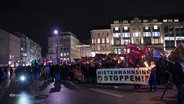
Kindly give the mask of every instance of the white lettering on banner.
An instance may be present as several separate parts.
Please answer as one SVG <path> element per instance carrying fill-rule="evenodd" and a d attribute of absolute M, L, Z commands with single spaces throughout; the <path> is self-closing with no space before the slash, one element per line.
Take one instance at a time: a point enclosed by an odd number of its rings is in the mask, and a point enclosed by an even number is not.
<path fill-rule="evenodd" d="M 132 52 L 139 54 L 140 54 L 140 52 L 135 50 L 132 50 Z"/>
<path fill-rule="evenodd" d="M 101 69 L 97 69 L 96 73 L 97 75 L 97 82 L 100 83 L 118 83 L 135 84 L 139 84 L 148 85 L 149 78 L 150 74 L 150 71 L 145 67 L 142 67 L 138 68 L 115 68 Z"/>

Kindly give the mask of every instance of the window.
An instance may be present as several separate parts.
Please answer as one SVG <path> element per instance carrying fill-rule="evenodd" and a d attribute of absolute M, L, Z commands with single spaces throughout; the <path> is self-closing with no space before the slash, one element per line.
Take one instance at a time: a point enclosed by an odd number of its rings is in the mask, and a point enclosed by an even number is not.
<path fill-rule="evenodd" d="M 115 31 L 118 31 L 119 29 L 119 27 L 115 27 Z"/>
<path fill-rule="evenodd" d="M 128 27 L 126 26 L 125 25 L 124 30 L 128 30 Z"/>
<path fill-rule="evenodd" d="M 155 25 L 154 28 L 154 30 L 158 30 L 158 26 Z"/>
<path fill-rule="evenodd" d="M 114 20 L 114 23 L 119 23 L 119 20 Z"/>
<path fill-rule="evenodd" d="M 130 33 L 125 33 L 127 32 L 123 33 L 122 32 L 123 38 L 130 38 Z"/>
<path fill-rule="evenodd" d="M 122 39 L 122 40 L 121 44 L 126 45 L 129 43 L 130 43 L 130 39 Z"/>
<path fill-rule="evenodd" d="M 97 42 L 100 43 L 100 38 L 99 39 L 98 37 Z"/>
<path fill-rule="evenodd" d="M 179 19 L 174 19 L 174 22 L 179 22 Z"/>
<path fill-rule="evenodd" d="M 102 38 L 102 43 L 105 43 L 105 38 Z"/>
<path fill-rule="evenodd" d="M 158 19 L 153 19 L 152 22 L 158 22 Z"/>
<path fill-rule="evenodd" d="M 121 54 L 122 52 L 120 48 L 115 48 L 114 51 L 115 54 Z"/>
<path fill-rule="evenodd" d="M 141 36 L 141 33 L 139 32 L 133 32 L 133 37 L 137 37 Z"/>
<path fill-rule="evenodd" d="M 146 37 L 151 37 L 151 32 L 143 32 L 143 36 Z"/>
<path fill-rule="evenodd" d="M 100 45 L 98 45 L 98 51 L 100 51 Z"/>
<path fill-rule="evenodd" d="M 121 45 L 121 40 L 118 38 L 114 38 L 114 45 Z"/>
<path fill-rule="evenodd" d="M 109 37 L 106 37 L 106 43 L 109 43 Z"/>
<path fill-rule="evenodd" d="M 67 56 L 69 56 L 69 53 L 67 53 Z"/>
<path fill-rule="evenodd" d="M 128 20 L 123 20 L 123 23 L 128 23 Z"/>
<path fill-rule="evenodd" d="M 95 39 L 93 37 L 92 42 L 92 44 L 95 43 Z"/>
<path fill-rule="evenodd" d="M 163 22 L 167 22 L 167 19 L 163 19 Z"/>
<path fill-rule="evenodd" d="M 143 19 L 143 22 L 146 23 L 150 20 L 147 19 Z"/>
<path fill-rule="evenodd" d="M 168 22 L 173 22 L 173 20 L 172 19 L 168 19 Z"/>
<path fill-rule="evenodd" d="M 117 54 L 117 49 L 114 49 L 114 53 Z"/>
<path fill-rule="evenodd" d="M 144 42 L 145 44 L 150 45 L 151 43 L 151 37 L 144 37 Z"/>
<path fill-rule="evenodd" d="M 61 56 L 63 56 L 63 53 L 61 53 Z"/>
<path fill-rule="evenodd" d="M 121 49 L 119 47 L 118 52 L 117 54 L 121 54 Z"/>
<path fill-rule="evenodd" d="M 152 33 L 153 37 L 160 37 L 160 32 L 154 32 Z"/>
<path fill-rule="evenodd" d="M 145 30 L 149 30 L 149 27 L 147 26 L 145 26 Z"/>
<path fill-rule="evenodd" d="M 120 37 L 120 33 L 113 33 L 113 37 L 118 38 Z"/>

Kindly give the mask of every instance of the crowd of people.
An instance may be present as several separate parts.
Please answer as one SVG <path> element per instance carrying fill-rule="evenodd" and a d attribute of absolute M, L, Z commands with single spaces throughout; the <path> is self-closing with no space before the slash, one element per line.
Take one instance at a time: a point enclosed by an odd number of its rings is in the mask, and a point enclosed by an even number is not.
<path fill-rule="evenodd" d="M 35 63 L 30 66 L 19 66 L 14 70 L 10 67 L 0 67 L 0 82 L 8 76 L 8 72 L 10 72 L 10 79 L 13 75 L 13 73 L 17 76 L 21 75 L 22 74 L 26 74 L 32 82 L 35 80 L 41 79 L 45 81 L 46 82 L 53 81 L 57 82 L 64 81 L 68 80 L 73 82 L 84 83 L 94 84 L 97 83 L 96 72 L 97 69 L 99 68 L 120 67 L 113 64 L 107 63 L 86 63 L 68 64 L 56 65 L 46 64 L 48 65 L 38 64 L 35 60 Z M 178 98 L 178 104 L 183 104 L 180 102 L 182 102 L 184 95 L 184 75 L 183 68 L 184 68 L 177 59 L 173 61 L 169 61 L 162 58 L 155 62 L 151 60 L 149 69 L 151 72 L 149 82 L 150 87 L 150 91 L 152 91 L 152 87 L 153 85 L 155 92 L 157 89 L 157 84 L 164 85 L 168 82 L 169 78 L 167 71 L 168 72 L 172 74 L 172 82 L 177 86 L 179 95 Z M 138 59 L 135 60 L 135 62 L 134 66 L 133 66 L 125 60 L 122 61 L 123 67 L 132 67 L 137 68 L 145 66 L 142 60 L 138 58 Z M 133 85 L 138 90 L 141 86 L 137 84 Z"/>
<path fill-rule="evenodd" d="M 96 83 L 96 70 L 98 67 L 98 65 L 96 64 L 71 64 L 53 65 L 49 64 L 45 65 L 41 64 L 40 66 L 38 63 L 35 63 L 30 66 L 18 66 L 15 71 L 16 76 L 18 76 L 23 73 L 24 74 L 28 75 L 32 80 L 33 81 L 38 79 L 45 80 L 43 81 L 47 82 L 51 80 L 58 82 L 56 81 L 64 81 L 69 80 L 74 82 L 87 83 Z"/>

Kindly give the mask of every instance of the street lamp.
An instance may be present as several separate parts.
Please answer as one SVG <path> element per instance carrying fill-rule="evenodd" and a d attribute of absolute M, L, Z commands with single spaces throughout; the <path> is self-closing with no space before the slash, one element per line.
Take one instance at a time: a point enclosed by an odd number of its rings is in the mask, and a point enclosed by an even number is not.
<path fill-rule="evenodd" d="M 59 34 L 58 30 L 54 30 L 54 34 L 57 36 L 56 39 L 57 37 L 56 41 L 57 43 L 56 50 L 56 59 L 58 60 L 58 32 Z"/>

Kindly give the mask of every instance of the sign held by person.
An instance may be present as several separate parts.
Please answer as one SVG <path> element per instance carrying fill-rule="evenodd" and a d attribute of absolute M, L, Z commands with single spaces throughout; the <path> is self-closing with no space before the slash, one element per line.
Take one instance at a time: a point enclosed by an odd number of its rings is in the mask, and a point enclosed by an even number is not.
<path fill-rule="evenodd" d="M 148 85 L 149 78 L 150 74 L 150 71 L 145 67 L 140 67 L 138 68 L 115 68 L 101 69 L 97 69 L 96 73 L 97 75 L 97 83 L 113 83 L 130 84 L 137 84 Z"/>

